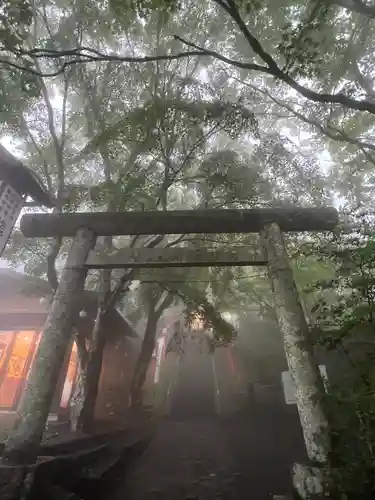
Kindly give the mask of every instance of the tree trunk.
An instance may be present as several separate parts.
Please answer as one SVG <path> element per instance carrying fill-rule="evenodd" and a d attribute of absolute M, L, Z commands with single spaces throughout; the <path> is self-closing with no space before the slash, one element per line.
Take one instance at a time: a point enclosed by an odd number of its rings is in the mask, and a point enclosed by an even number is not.
<path fill-rule="evenodd" d="M 91 347 L 88 353 L 87 360 L 80 369 L 79 375 L 71 401 L 71 429 L 80 432 L 91 432 L 94 420 L 94 413 L 97 396 L 102 366 L 103 356 L 106 339 L 106 333 L 102 326 L 103 310 L 99 308 L 92 333 Z"/>
<path fill-rule="evenodd" d="M 87 433 L 92 431 L 94 419 L 94 414 L 100 379 L 105 342 L 104 341 L 104 335 L 102 334 L 103 341 L 98 345 L 96 349 L 90 353 L 89 359 L 86 367 L 80 370 L 71 400 L 70 409 L 70 421 L 72 430 L 78 432 Z"/>
<path fill-rule="evenodd" d="M 91 344 L 89 352 L 84 349 L 79 349 L 80 355 L 80 361 L 84 357 L 84 361 L 81 366 L 70 404 L 70 421 L 72 430 L 80 432 L 90 432 L 93 426 L 95 406 L 98 393 L 101 372 L 107 332 L 103 326 L 103 320 L 107 311 L 113 307 L 117 299 L 118 293 L 115 289 L 110 297 L 106 295 L 109 291 L 110 277 L 106 269 L 102 271 L 104 297 L 102 305 L 98 310 L 95 323 L 92 332 Z M 118 284 L 120 291 L 130 274 L 127 274 L 125 280 Z"/>
<path fill-rule="evenodd" d="M 173 300 L 173 295 L 167 292 L 165 296 L 158 299 L 155 289 L 149 289 L 147 322 L 140 354 L 135 367 L 130 390 L 129 402 L 130 406 L 134 407 L 142 403 L 142 390 L 147 377 L 147 373 L 155 346 L 155 342 L 156 330 L 158 321 L 165 309 L 169 307 Z"/>
<path fill-rule="evenodd" d="M 90 351 L 86 371 L 85 396 L 79 421 L 78 422 L 78 428 L 84 432 L 88 432 L 92 430 L 92 426 L 94 421 L 94 413 L 98 391 L 105 345 L 106 343 L 106 333 L 103 328 L 100 327 L 102 315 L 99 314 L 97 322 L 98 323 L 97 332 L 93 334 L 97 336 L 97 340 Z"/>
<path fill-rule="evenodd" d="M 86 378 L 87 375 L 86 366 L 79 358 L 78 374 L 74 385 L 73 392 L 70 399 L 69 406 L 70 426 L 72 431 L 79 432 L 79 422 L 81 413 L 85 398 Z"/>
<path fill-rule="evenodd" d="M 80 330 L 77 328 L 75 341 L 77 346 L 78 356 L 78 360 L 77 375 L 74 384 L 72 393 L 69 402 L 69 417 L 71 426 L 71 430 L 76 431 L 76 424 L 78 416 L 78 409 L 81 401 L 84 396 L 84 392 L 86 368 L 88 357 L 88 352 L 86 348 L 86 339 L 85 330 Z"/>
<path fill-rule="evenodd" d="M 13 465 L 34 462 L 37 456 L 39 446 L 42 439 L 58 379 L 73 333 L 75 318 L 78 313 L 77 306 L 83 293 L 86 273 L 83 266 L 89 252 L 95 244 L 95 234 L 90 230 L 83 228 L 78 231 L 70 249 L 67 261 L 59 284 L 53 299 L 52 305 L 45 324 L 44 330 L 23 398 L 19 407 L 13 429 L 6 443 L 2 457 L 2 462 Z"/>
<path fill-rule="evenodd" d="M 136 407 L 142 403 L 142 390 L 147 377 L 147 373 L 155 346 L 155 340 L 157 324 L 159 316 L 154 310 L 150 308 L 140 354 L 135 367 L 130 390 L 130 403 L 131 407 Z"/>
<path fill-rule="evenodd" d="M 277 225 L 273 223 L 265 227 L 262 233 L 263 245 L 268 263 L 269 276 L 271 284 L 279 327 L 283 335 L 285 352 L 289 369 L 296 388 L 296 399 L 308 456 L 315 464 L 319 464 L 323 467 L 328 466 L 331 447 L 328 420 L 323 403 L 324 397 L 324 385 L 316 362 L 314 358 L 312 342 L 309 338 L 309 330 L 289 262 L 282 233 Z"/>

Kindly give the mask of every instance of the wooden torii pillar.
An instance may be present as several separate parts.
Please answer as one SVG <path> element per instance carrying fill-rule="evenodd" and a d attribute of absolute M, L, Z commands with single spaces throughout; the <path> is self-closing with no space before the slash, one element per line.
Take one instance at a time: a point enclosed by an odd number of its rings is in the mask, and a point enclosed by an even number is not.
<path fill-rule="evenodd" d="M 57 377 L 72 335 L 71 323 L 76 294 L 82 290 L 85 269 L 90 267 L 97 268 L 163 267 L 174 266 L 263 265 L 268 264 L 269 274 L 279 326 L 283 336 L 287 362 L 297 389 L 296 398 L 308 455 L 315 467 L 307 469 L 299 465 L 295 466 L 296 488 L 305 495 L 303 483 L 308 482 L 307 489 L 318 494 L 323 480 L 322 472 L 329 464 L 330 443 L 328 422 L 323 399 L 324 395 L 323 384 L 317 364 L 314 359 L 308 336 L 309 331 L 292 273 L 283 239 L 282 232 L 321 231 L 332 230 L 338 223 L 338 214 L 334 208 L 298 208 L 292 207 L 239 210 L 198 210 L 163 212 L 155 211 L 116 213 L 28 214 L 21 219 L 21 230 L 26 237 L 75 237 L 60 283 L 54 298 L 24 397 L 19 408 L 15 427 L 6 444 L 2 458 L 5 463 L 17 464 L 22 456 L 29 461 L 35 459 L 35 454 L 42 437 Z M 249 256 L 242 250 L 234 255 L 230 252 L 187 251 L 183 249 L 155 249 L 146 254 L 146 249 L 138 249 L 140 258 L 132 251 L 116 257 L 101 259 L 90 253 L 95 243 L 96 236 L 216 233 L 247 233 L 260 232 L 264 255 L 256 258 Z"/>

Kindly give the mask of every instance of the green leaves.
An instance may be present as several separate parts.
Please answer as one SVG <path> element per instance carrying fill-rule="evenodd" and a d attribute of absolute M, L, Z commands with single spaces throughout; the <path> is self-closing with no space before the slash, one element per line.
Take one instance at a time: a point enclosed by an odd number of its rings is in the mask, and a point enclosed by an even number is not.
<path fill-rule="evenodd" d="M 285 65 L 284 70 L 288 71 L 293 77 L 300 76 L 314 76 L 319 68 L 319 63 L 323 62 L 323 55 L 320 49 L 321 43 L 320 41 L 323 36 L 324 30 L 328 28 L 331 20 L 329 14 L 330 9 L 328 4 L 323 2 L 316 2 L 299 23 L 288 23 L 284 26 L 281 37 L 282 40 L 278 46 L 278 48 L 285 61 Z"/>
<path fill-rule="evenodd" d="M 0 0 L 0 50 L 3 50 L 13 52 L 22 48 L 32 22 L 32 11 L 31 4 L 26 0 Z"/>
<path fill-rule="evenodd" d="M 181 2 L 178 0 L 128 0 L 124 1 L 120 0 L 110 0 L 110 8 L 116 17 L 118 19 L 122 21 L 130 17 L 135 13 L 142 19 L 147 19 L 152 13 L 157 12 L 162 13 L 164 22 L 168 20 L 170 14 L 176 12 L 181 6 Z"/>
<path fill-rule="evenodd" d="M 262 8 L 262 4 L 261 0 L 241 0 L 239 3 L 243 10 L 245 14 L 250 14 L 261 9 Z"/>
<path fill-rule="evenodd" d="M 111 182 L 107 181 L 90 188 L 90 198 L 94 205 L 106 207 L 110 201 L 114 211 L 122 211 L 126 209 L 136 209 L 140 210 L 142 208 L 142 204 L 147 206 L 154 200 L 151 195 L 147 191 L 146 180 L 144 174 L 136 171 L 132 175 L 128 175 L 117 182 Z"/>
<path fill-rule="evenodd" d="M 375 259 L 374 255 L 375 247 L 374 233 L 364 236 L 359 232 L 346 235 L 341 233 L 341 242 L 338 249 L 336 245 L 327 245 L 327 253 L 330 257 L 335 273 L 335 277 L 318 282 L 316 288 L 321 290 L 323 297 L 316 305 L 312 312 L 317 313 L 316 319 L 322 328 L 334 327 L 336 331 L 336 336 L 342 343 L 350 336 L 366 335 L 374 329 L 375 295 Z M 327 343 L 332 342 L 327 337 Z"/>
<path fill-rule="evenodd" d="M 204 295 L 197 293 L 190 285 L 184 285 L 180 291 L 185 298 L 186 303 L 185 314 L 186 323 L 190 325 L 197 319 L 203 323 L 203 329 L 212 331 L 214 344 L 219 345 L 230 343 L 236 336 L 235 328 L 221 316 L 220 312 L 208 301 Z"/>
<path fill-rule="evenodd" d="M 176 127 L 181 128 L 185 132 L 188 125 L 201 130 L 206 126 L 216 124 L 233 139 L 245 132 L 251 133 L 255 138 L 259 137 L 258 123 L 253 113 L 244 107 L 236 104 L 224 103 L 220 101 L 210 102 L 201 101 L 197 102 L 184 100 L 154 98 L 138 108 L 132 110 L 118 121 L 107 127 L 88 143 L 82 152 L 81 156 L 93 151 L 116 140 L 145 144 L 145 148 L 150 151 L 157 146 L 157 137 L 161 130 L 165 133 L 171 134 L 177 132 Z"/>
<path fill-rule="evenodd" d="M 198 185 L 203 197 L 210 207 L 217 206 L 243 206 L 247 204 L 251 206 L 256 204 L 263 193 L 263 182 L 260 170 L 244 161 L 239 154 L 234 151 L 228 150 L 220 150 L 205 156 L 199 168 L 202 179 Z"/>
<path fill-rule="evenodd" d="M 375 347 L 374 335 L 375 303 L 374 220 L 370 215 L 359 216 L 353 215 L 350 219 L 350 226 L 341 230 L 339 234 L 328 235 L 310 248 L 310 257 L 299 257 L 296 261 L 308 262 L 312 260 L 312 273 L 316 262 L 327 267 L 327 276 L 317 273 L 315 285 L 309 288 L 308 295 L 314 294 L 315 303 L 309 312 L 313 318 L 311 330 L 316 345 L 325 353 L 330 385 L 330 389 L 326 404 L 329 411 L 332 437 L 332 462 L 338 471 L 335 477 L 335 483 L 340 493 L 344 492 L 350 498 L 353 491 L 353 499 L 359 493 L 363 498 L 372 490 L 373 464 L 374 423 L 375 411 L 373 394 L 374 390 L 374 371 Z M 310 283 L 314 283 L 314 277 L 310 275 Z M 297 269 L 300 274 L 301 268 L 297 264 Z"/>

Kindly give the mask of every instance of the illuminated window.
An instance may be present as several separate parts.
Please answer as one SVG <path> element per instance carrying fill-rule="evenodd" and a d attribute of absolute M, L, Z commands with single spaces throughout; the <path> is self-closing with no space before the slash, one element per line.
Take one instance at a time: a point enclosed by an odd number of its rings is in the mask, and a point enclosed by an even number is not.
<path fill-rule="evenodd" d="M 35 354 L 40 332 L 25 330 L 27 331 L 9 332 L 0 332 L 0 407 L 13 409 L 17 404 L 20 397 L 25 387 L 31 365 Z"/>

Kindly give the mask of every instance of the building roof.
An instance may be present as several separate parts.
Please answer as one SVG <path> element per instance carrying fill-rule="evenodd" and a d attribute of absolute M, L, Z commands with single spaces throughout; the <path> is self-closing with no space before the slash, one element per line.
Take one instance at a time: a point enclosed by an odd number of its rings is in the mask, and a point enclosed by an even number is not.
<path fill-rule="evenodd" d="M 37 177 L 35 173 L 26 166 L 1 145 L 0 146 L 0 179 L 10 185 L 21 195 L 26 195 L 31 197 L 38 206 L 45 206 L 49 208 L 53 208 L 55 204 L 47 190 L 43 185 L 41 180 Z"/>
<path fill-rule="evenodd" d="M 48 297 L 51 293 L 51 289 L 47 281 L 34 277 L 28 276 L 10 269 L 0 269 L 0 330 L 11 328 L 17 323 L 19 328 L 28 326 L 33 327 L 43 326 L 47 314 L 50 306 L 49 300 L 40 302 L 41 297 Z M 125 335 L 134 338 L 138 336 L 134 329 L 130 324 L 120 313 L 116 308 L 112 308 L 106 315 L 105 321 L 106 327 L 110 330 L 112 335 Z M 79 318 L 80 324 L 88 329 L 92 328 L 93 322 L 97 314 L 98 296 L 95 292 L 86 291 L 82 296 L 82 303 L 78 306 L 87 313 L 87 318 Z"/>

